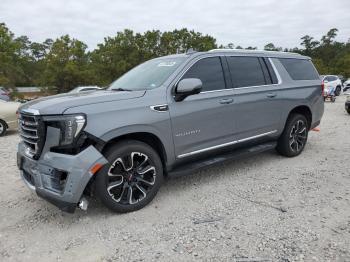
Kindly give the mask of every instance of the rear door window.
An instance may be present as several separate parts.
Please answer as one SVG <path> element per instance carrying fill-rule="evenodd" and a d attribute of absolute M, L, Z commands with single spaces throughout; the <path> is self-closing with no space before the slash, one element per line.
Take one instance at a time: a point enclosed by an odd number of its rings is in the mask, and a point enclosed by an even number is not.
<path fill-rule="evenodd" d="M 190 78 L 199 78 L 202 82 L 202 91 L 211 91 L 224 89 L 226 88 L 224 75 L 221 63 L 220 57 L 210 57 L 208 58 L 204 58 L 195 63 L 185 74 L 181 79 Z"/>
<path fill-rule="evenodd" d="M 279 58 L 279 60 L 285 68 L 293 80 L 318 80 L 319 76 L 311 61 L 309 60 L 303 59 L 283 58 Z"/>
<path fill-rule="evenodd" d="M 228 63 L 232 81 L 233 83 L 233 87 L 241 87 L 258 86 L 266 84 L 264 73 L 261 66 L 259 59 L 256 57 L 232 56 L 226 58 Z"/>

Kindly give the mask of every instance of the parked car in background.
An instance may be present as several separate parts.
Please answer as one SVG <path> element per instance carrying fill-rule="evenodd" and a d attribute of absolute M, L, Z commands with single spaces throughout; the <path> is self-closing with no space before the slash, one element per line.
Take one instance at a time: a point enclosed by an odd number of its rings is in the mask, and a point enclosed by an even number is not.
<path fill-rule="evenodd" d="M 88 207 L 84 194 L 95 194 L 111 211 L 128 212 L 142 208 L 154 198 L 165 176 L 177 176 L 192 172 L 197 168 L 277 148 L 281 155 L 288 157 L 298 156 L 305 147 L 309 131 L 319 125 L 324 111 L 321 80 L 309 57 L 293 53 L 238 50 L 213 50 L 208 52 L 191 52 L 152 59 L 134 68 L 115 81 L 108 89 L 97 92 L 89 92 L 84 95 L 68 94 L 35 100 L 22 105 L 19 111 L 20 130 L 22 140 L 18 145 L 17 163 L 25 184 L 40 196 L 65 211 L 73 212 L 77 206 L 84 210 Z"/>
<path fill-rule="evenodd" d="M 4 135 L 8 129 L 16 129 L 18 125 L 17 117 L 16 113 L 20 104 L 21 103 L 13 102 L 8 102 L 1 100 L 0 101 L 0 136 Z"/>
<path fill-rule="evenodd" d="M 10 96 L 9 96 L 10 94 L 7 90 L 2 87 L 0 87 L 0 100 L 9 101 L 10 101 Z"/>
<path fill-rule="evenodd" d="M 342 83 L 338 76 L 334 75 L 323 75 L 322 74 L 321 79 L 323 82 L 325 89 L 330 89 L 334 88 L 335 90 L 335 95 L 338 96 L 341 94 L 342 87 Z"/>
<path fill-rule="evenodd" d="M 93 91 L 101 90 L 103 89 L 97 86 L 79 86 L 81 87 L 77 87 L 72 90 L 69 92 L 67 93 L 78 93 L 82 92 Z"/>
<path fill-rule="evenodd" d="M 343 92 L 347 92 L 345 91 L 350 90 L 350 78 L 348 78 L 343 84 Z"/>

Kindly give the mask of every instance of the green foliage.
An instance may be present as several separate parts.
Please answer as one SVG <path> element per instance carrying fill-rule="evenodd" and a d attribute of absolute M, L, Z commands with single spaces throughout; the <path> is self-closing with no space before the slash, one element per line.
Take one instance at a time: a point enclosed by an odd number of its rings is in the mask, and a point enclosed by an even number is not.
<path fill-rule="evenodd" d="M 25 36 L 15 37 L 13 33 L 8 29 L 4 23 L 0 23 L 0 86 L 10 87 L 21 86 L 31 86 L 36 85 L 45 86 L 45 93 L 60 92 L 66 92 L 79 85 L 96 85 L 105 86 L 135 66 L 149 59 L 170 54 L 183 53 L 192 48 L 197 51 L 205 51 L 217 48 L 216 39 L 211 36 L 184 29 L 162 32 L 158 30 L 147 31 L 143 33 L 136 33 L 127 29 L 118 33 L 113 37 L 106 37 L 103 42 L 98 45 L 96 49 L 89 52 L 85 43 L 66 35 L 54 40 L 48 39 L 42 43 L 32 42 Z M 295 52 L 312 57 L 316 67 L 321 74 L 340 74 L 350 78 L 350 40 L 346 43 L 340 43 L 335 40 L 338 30 L 334 28 L 326 33 L 319 41 L 308 35 L 302 36 L 301 41 L 302 50 L 296 47 L 291 49 L 276 47 L 272 42 L 265 45 L 264 50 Z M 219 48 L 240 49 L 245 49 L 230 43 L 224 46 L 220 44 Z M 251 50 L 258 48 L 250 46 L 245 48 Z"/>
<path fill-rule="evenodd" d="M 274 47 L 276 46 L 272 43 L 268 43 L 268 44 L 264 46 L 264 50 L 271 51 L 282 51 L 282 47 Z"/>
<path fill-rule="evenodd" d="M 100 44 L 90 55 L 91 59 L 91 69 L 97 77 L 94 81 L 94 84 L 105 86 L 135 66 L 149 59 L 161 56 L 178 53 L 182 53 L 191 48 L 200 51 L 205 51 L 216 48 L 216 41 L 213 37 L 192 31 L 185 29 L 171 31 L 170 32 L 148 31 L 142 34 L 134 32 L 130 30 L 126 30 L 117 33 L 116 37 L 108 37 L 104 39 L 104 43 Z"/>
<path fill-rule="evenodd" d="M 320 74 L 329 74 L 342 75 L 345 77 L 350 77 L 350 73 L 349 69 L 350 65 L 349 61 L 350 53 L 350 43 L 343 43 L 335 41 L 337 35 L 338 29 L 334 28 L 328 31 L 321 39 L 320 41 L 313 41 L 314 38 L 307 35 L 301 38 L 301 45 L 304 46 L 304 49 L 295 51 L 297 52 L 311 57 L 314 63 Z"/>
<path fill-rule="evenodd" d="M 87 47 L 84 43 L 75 39 L 71 39 L 67 34 L 54 41 L 50 46 L 48 52 L 43 60 L 44 70 L 39 80 L 41 85 L 50 86 L 56 86 L 59 93 L 68 91 L 79 85 L 86 85 L 90 83 L 92 78 L 92 74 L 89 70 L 89 57 L 86 51 Z"/>

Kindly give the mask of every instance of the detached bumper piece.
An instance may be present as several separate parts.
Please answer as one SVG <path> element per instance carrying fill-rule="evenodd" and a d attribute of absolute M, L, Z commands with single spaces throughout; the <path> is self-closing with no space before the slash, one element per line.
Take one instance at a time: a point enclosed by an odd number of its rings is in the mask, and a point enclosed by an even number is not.
<path fill-rule="evenodd" d="M 38 196 L 42 197 L 62 210 L 68 212 L 73 213 L 82 197 L 85 188 L 93 175 L 92 168 L 98 164 L 103 165 L 107 163 L 107 160 L 92 145 L 77 155 L 69 155 L 50 152 L 44 153 L 39 160 L 35 160 L 29 157 L 25 154 L 26 146 L 20 142 L 17 155 L 17 163 L 22 177 L 27 186 L 32 190 L 36 192 Z"/>

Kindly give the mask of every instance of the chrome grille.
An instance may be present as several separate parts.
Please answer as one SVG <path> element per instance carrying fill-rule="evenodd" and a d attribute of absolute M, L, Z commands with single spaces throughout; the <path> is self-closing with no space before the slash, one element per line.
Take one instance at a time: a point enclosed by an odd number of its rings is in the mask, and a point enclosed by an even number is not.
<path fill-rule="evenodd" d="M 45 135 L 43 131 L 43 125 L 40 116 L 26 114 L 20 113 L 19 118 L 19 133 L 23 141 L 26 146 L 26 154 L 33 158 L 39 158 L 42 148 L 44 137 Z"/>

